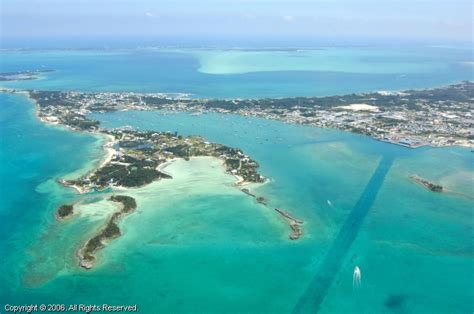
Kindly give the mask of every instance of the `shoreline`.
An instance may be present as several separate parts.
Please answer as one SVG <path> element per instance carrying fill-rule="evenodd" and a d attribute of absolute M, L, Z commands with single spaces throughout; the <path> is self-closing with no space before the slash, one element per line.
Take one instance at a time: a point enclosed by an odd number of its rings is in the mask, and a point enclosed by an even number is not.
<path fill-rule="evenodd" d="M 94 166 L 86 172 L 83 176 L 86 176 L 91 173 L 102 167 L 106 164 L 110 162 L 113 157 L 117 152 L 113 147 L 118 141 L 113 135 L 107 134 L 99 131 L 91 132 L 82 130 L 78 130 L 71 127 L 58 121 L 49 120 L 44 117 L 40 116 L 40 107 L 37 101 L 31 97 L 28 91 L 17 91 L 14 93 L 22 94 L 33 104 L 34 108 L 34 117 L 44 124 L 51 127 L 58 128 L 64 131 L 71 132 L 75 132 L 79 134 L 85 135 L 89 135 L 98 139 L 105 142 L 101 144 L 103 152 L 102 156 L 96 161 Z M 86 193 L 80 188 L 74 185 L 69 185 L 65 187 L 73 188 L 80 194 Z M 63 177 L 66 177 L 70 174 L 67 174 Z"/>
<path fill-rule="evenodd" d="M 414 149 L 422 147 L 440 148 L 449 147 L 459 147 L 473 150 L 474 144 L 469 142 L 469 140 L 456 140 L 461 143 L 440 143 L 426 142 L 422 140 L 412 145 L 400 143 L 398 139 L 393 140 L 384 138 L 380 136 L 374 136 L 361 132 L 357 132 L 352 130 L 330 126 L 322 126 L 316 125 L 312 122 L 291 121 L 283 117 L 274 117 L 257 114 L 247 114 L 236 111 L 234 112 L 214 110 L 212 109 L 201 109 L 197 112 L 210 112 L 222 114 L 231 114 L 246 117 L 253 117 L 290 124 L 306 126 L 315 128 L 336 130 L 353 134 L 365 136 L 378 141 L 406 148 Z M 46 124 L 59 126 L 74 131 L 82 132 L 82 130 L 77 130 L 53 120 L 57 117 L 52 116 L 53 121 L 47 119 L 39 116 L 40 109 L 36 101 L 29 96 L 30 90 L 25 90 L 10 88 L 0 88 L 0 92 L 24 94 L 35 104 L 36 110 L 36 115 L 38 119 Z M 132 108 L 132 110 L 145 111 L 158 111 L 162 110 L 171 113 L 192 113 L 196 112 L 196 108 L 185 108 L 181 107 L 177 108 L 168 108 Z M 471 83 L 474 81 L 466 80 L 459 80 L 451 83 L 438 86 L 416 89 L 389 91 L 393 93 L 408 91 L 416 92 L 431 91 L 467 82 Z M 100 132 L 95 132 L 85 131 L 86 133 L 104 135 Z M 334 97 L 332 96 L 313 96 L 315 98 Z M 258 100 L 261 98 L 248 98 L 248 100 Z M 370 92 L 363 92 L 360 94 L 369 93 L 378 93 L 375 91 Z M 86 94 L 93 94 L 93 92 L 80 92 Z M 404 135 L 404 138 L 410 138 L 410 135 Z M 154 93 L 142 93 L 145 95 Z M 312 97 L 307 95 L 305 98 Z M 191 98 L 194 99 L 201 99 L 199 98 Z M 207 100 L 209 98 L 202 98 Z"/>
<path fill-rule="evenodd" d="M 132 197 L 121 195 L 113 195 L 106 199 L 115 204 L 118 210 L 115 211 L 103 226 L 76 251 L 76 254 L 79 258 L 79 266 L 87 270 L 89 270 L 95 266 L 96 258 L 95 254 L 100 250 L 101 250 L 108 246 L 109 242 L 123 235 L 122 232 L 118 225 L 118 224 L 123 217 L 131 214 L 136 211 L 137 207 L 136 200 Z"/>
<path fill-rule="evenodd" d="M 118 141 L 114 136 L 109 134 L 105 134 L 97 132 L 97 134 L 100 134 L 100 136 L 104 136 L 106 138 L 105 143 L 102 144 L 102 147 L 105 152 L 104 156 L 99 160 L 97 168 L 101 168 L 111 161 L 114 156 L 119 152 L 113 148 L 114 145 L 118 143 Z"/>

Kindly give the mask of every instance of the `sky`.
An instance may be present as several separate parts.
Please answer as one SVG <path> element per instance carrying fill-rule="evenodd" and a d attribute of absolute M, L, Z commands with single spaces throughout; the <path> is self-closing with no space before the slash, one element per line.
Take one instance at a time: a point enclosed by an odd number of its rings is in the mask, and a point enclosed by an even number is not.
<path fill-rule="evenodd" d="M 446 40 L 472 42 L 473 14 L 473 6 L 469 0 L 260 0 L 51 0 L 0 0 L 1 28 L 1 38 L 88 37 L 138 37 L 181 36 L 195 37 L 230 36 L 258 37 L 267 36 L 279 37 L 366 38 L 397 38 L 429 40 Z"/>

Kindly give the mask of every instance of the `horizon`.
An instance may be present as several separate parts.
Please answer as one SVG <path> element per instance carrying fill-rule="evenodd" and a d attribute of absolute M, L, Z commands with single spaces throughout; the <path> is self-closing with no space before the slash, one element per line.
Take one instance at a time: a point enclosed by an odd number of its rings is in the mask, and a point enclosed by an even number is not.
<path fill-rule="evenodd" d="M 89 0 L 77 0 L 65 2 L 57 0 L 43 0 L 40 6 L 38 0 L 6 0 L 2 2 L 1 48 L 46 47 L 54 41 L 56 46 L 70 47 L 119 45 L 188 45 L 192 42 L 196 45 L 256 45 L 263 44 L 316 46 L 330 44 L 340 45 L 349 44 L 353 45 L 381 43 L 394 44 L 419 43 L 439 44 L 452 43 L 473 45 L 471 2 L 465 0 L 449 1 L 445 0 L 387 1 L 382 5 L 374 0 L 364 0 L 354 4 L 347 0 L 323 0 L 318 2 L 307 0 L 290 1 L 206 0 L 197 4 L 187 0 L 154 2 L 146 0 L 133 1 L 127 0 L 114 1 L 104 0 L 99 3 Z"/>
<path fill-rule="evenodd" d="M 464 49 L 473 49 L 473 42 L 468 40 L 448 40 L 393 38 L 355 38 L 341 37 L 337 38 L 323 37 L 280 37 L 259 35 L 259 36 L 153 36 L 146 37 L 94 36 L 28 37 L 1 37 L 0 44 L 0 50 L 21 49 L 44 49 L 49 50 L 60 49 L 125 49 L 148 48 L 180 48 L 203 49 L 211 48 L 234 49 L 318 49 L 333 47 L 373 48 L 380 47 L 402 47 L 406 48 L 415 47 L 432 47 Z"/>

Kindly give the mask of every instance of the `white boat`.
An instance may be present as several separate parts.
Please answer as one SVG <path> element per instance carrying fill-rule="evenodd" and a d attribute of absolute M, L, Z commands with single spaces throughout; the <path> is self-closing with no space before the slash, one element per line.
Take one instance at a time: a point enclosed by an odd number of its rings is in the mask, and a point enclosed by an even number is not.
<path fill-rule="evenodd" d="M 355 266 L 353 273 L 353 287 L 356 288 L 360 287 L 361 283 L 361 271 L 359 267 L 357 266 Z"/>

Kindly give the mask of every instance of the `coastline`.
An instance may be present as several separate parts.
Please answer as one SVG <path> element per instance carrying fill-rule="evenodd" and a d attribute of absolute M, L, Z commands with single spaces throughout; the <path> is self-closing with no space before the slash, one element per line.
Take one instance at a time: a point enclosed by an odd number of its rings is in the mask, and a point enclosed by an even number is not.
<path fill-rule="evenodd" d="M 118 143 L 118 141 L 113 135 L 100 133 L 101 132 L 96 132 L 98 133 L 93 133 L 106 138 L 105 143 L 103 143 L 102 147 L 105 153 L 103 157 L 98 163 L 97 168 L 100 168 L 104 166 L 111 161 L 114 156 L 118 153 L 116 149 L 113 148 L 114 145 Z"/>
<path fill-rule="evenodd" d="M 37 101 L 31 97 L 28 91 L 17 91 L 14 93 L 20 94 L 27 98 L 29 102 L 33 104 L 33 113 L 36 119 L 41 122 L 45 125 L 51 127 L 57 128 L 69 132 L 74 132 L 79 134 L 91 136 L 96 138 L 100 141 L 104 141 L 101 145 L 103 152 L 102 156 L 95 163 L 91 168 L 88 163 L 83 169 L 88 169 L 82 176 L 86 176 L 91 173 L 102 167 L 109 162 L 117 152 L 113 147 L 117 142 L 117 141 L 113 135 L 107 134 L 100 132 L 89 132 L 72 128 L 67 125 L 60 123 L 56 119 L 56 121 L 40 116 L 40 109 L 39 105 Z M 73 188 L 77 193 L 82 194 L 86 192 L 78 186 L 72 185 L 68 185 L 67 187 Z M 63 177 L 67 177 L 71 174 L 67 174 Z M 82 172 L 79 168 L 77 172 Z"/>

